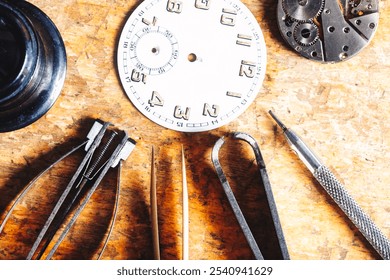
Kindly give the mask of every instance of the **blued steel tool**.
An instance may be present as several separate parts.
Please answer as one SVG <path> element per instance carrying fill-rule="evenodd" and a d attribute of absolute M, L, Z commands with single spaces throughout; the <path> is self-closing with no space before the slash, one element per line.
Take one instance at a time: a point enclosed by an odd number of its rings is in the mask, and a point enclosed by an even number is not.
<path fill-rule="evenodd" d="M 232 138 L 245 141 L 251 146 L 254 152 L 261 179 L 263 184 L 269 208 L 278 242 L 280 253 L 283 259 L 289 259 L 289 255 L 282 229 L 277 210 L 272 191 L 265 164 L 258 145 L 254 138 L 247 134 L 238 132 L 232 134 Z M 212 161 L 229 202 L 248 243 L 256 259 L 264 259 L 263 255 L 252 233 L 230 186 L 224 173 L 219 160 L 219 152 L 225 141 L 223 136 L 215 144 L 212 151 Z"/>
<path fill-rule="evenodd" d="M 87 136 L 87 140 L 72 150 L 42 172 L 30 182 L 16 200 L 10 209 L 0 227 L 0 234 L 17 204 L 21 201 L 33 186 L 35 182 L 51 169 L 51 168 L 71 154 L 84 147 L 85 155 L 73 176 L 58 200 L 35 241 L 26 259 L 40 259 L 44 254 L 48 246 L 64 221 L 66 217 L 69 217 L 69 221 L 45 259 L 50 259 L 53 255 L 71 228 L 110 168 L 118 167 L 117 190 L 113 214 L 106 239 L 102 248 L 98 255 L 98 259 L 100 258 L 112 231 L 118 206 L 120 175 L 121 161 L 126 160 L 135 147 L 135 141 L 128 137 L 127 133 L 123 131 L 107 130 L 111 124 L 106 122 L 96 121 Z M 81 198 L 82 189 L 86 190 L 85 196 Z"/>
<path fill-rule="evenodd" d="M 289 129 L 274 115 L 272 111 L 268 111 L 279 126 L 281 127 L 289 145 L 302 161 L 314 176 L 320 184 L 337 204 L 340 208 L 355 225 L 363 235 L 383 259 L 390 259 L 390 241 L 380 230 L 351 196 L 341 183 L 337 179 L 334 175 L 309 148 L 301 139 L 299 136 Z"/>

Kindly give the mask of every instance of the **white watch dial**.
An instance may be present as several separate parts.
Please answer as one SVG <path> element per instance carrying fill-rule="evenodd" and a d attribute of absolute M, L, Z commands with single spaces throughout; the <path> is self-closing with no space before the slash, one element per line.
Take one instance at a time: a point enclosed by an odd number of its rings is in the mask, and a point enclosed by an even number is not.
<path fill-rule="evenodd" d="M 160 125 L 177 131 L 192 132 L 206 131 L 224 125 L 240 115 L 254 100 L 264 79 L 266 63 L 266 49 L 262 33 L 256 19 L 244 4 L 237 0 L 145 0 L 134 11 L 126 22 L 121 35 L 118 48 L 118 68 L 121 81 L 127 95 L 134 105 L 147 117 Z"/>

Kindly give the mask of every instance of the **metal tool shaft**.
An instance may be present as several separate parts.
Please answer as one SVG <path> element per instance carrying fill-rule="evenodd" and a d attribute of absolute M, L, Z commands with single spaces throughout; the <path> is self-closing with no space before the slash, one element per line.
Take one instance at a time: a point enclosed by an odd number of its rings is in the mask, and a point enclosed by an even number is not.
<path fill-rule="evenodd" d="M 110 168 L 115 167 L 117 159 L 123 157 L 121 156 L 127 157 L 130 152 L 131 152 L 135 145 L 133 141 L 128 136 L 125 132 L 121 141 L 115 149 L 98 175 L 91 188 L 87 193 L 85 198 L 76 209 L 74 214 L 66 226 L 58 239 L 46 257 L 47 260 L 51 259 L 61 243 L 64 239 L 71 228 L 75 223 L 77 219 L 87 204 L 94 193 L 107 172 Z M 104 147 L 102 151 L 106 151 L 106 147 Z"/>
<path fill-rule="evenodd" d="M 220 180 L 225 193 L 228 200 L 232 208 L 234 214 L 239 224 L 251 250 L 254 255 L 256 260 L 264 260 L 263 255 L 253 235 L 237 201 L 232 190 L 220 163 L 219 160 L 219 152 L 221 148 L 225 141 L 223 137 L 216 142 L 212 151 L 212 160 L 218 176 Z"/>
<path fill-rule="evenodd" d="M 329 195 L 337 204 L 340 208 L 358 229 L 383 259 L 390 260 L 390 241 L 381 231 L 357 203 L 329 169 L 321 163 L 319 159 L 297 135 L 289 129 L 270 111 L 271 115 L 282 129 L 285 136 L 292 149 L 296 152 L 298 156 L 312 173 L 316 179 Z"/>
<path fill-rule="evenodd" d="M 275 234 L 278 241 L 278 247 L 277 249 L 280 253 L 280 257 L 285 260 L 290 259 L 285 239 L 283 233 L 276 206 L 271 187 L 267 173 L 265 164 L 258 145 L 254 138 L 247 134 L 238 132 L 232 134 L 233 139 L 245 141 L 252 147 L 256 160 L 268 205 L 268 209 L 271 216 L 273 225 L 275 230 Z M 215 144 L 212 151 L 212 161 L 227 198 L 251 250 L 256 260 L 264 260 L 264 257 L 256 240 L 236 199 L 232 189 L 222 168 L 219 158 L 219 152 L 225 141 L 223 136 Z"/>
<path fill-rule="evenodd" d="M 383 259 L 390 260 L 390 242 L 389 240 L 374 223 L 351 196 L 330 170 L 326 166 L 322 166 L 314 171 L 314 176 L 321 185 L 359 230 Z"/>

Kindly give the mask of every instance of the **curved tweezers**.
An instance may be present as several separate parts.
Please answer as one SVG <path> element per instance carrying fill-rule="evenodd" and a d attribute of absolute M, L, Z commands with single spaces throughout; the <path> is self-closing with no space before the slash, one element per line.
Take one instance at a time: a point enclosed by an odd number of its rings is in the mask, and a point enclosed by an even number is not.
<path fill-rule="evenodd" d="M 239 132 L 231 134 L 233 139 L 242 140 L 248 143 L 252 148 L 254 152 L 257 164 L 263 184 L 269 208 L 275 229 L 279 245 L 281 255 L 283 259 L 287 260 L 289 259 L 289 255 L 286 243 L 284 237 L 278 214 L 271 187 L 264 161 L 257 143 L 254 138 L 247 134 Z M 225 141 L 223 136 L 215 144 L 212 151 L 212 161 L 222 186 L 230 204 L 238 222 L 253 253 L 256 259 L 261 260 L 265 259 L 251 231 L 230 186 L 221 166 L 219 159 L 219 152 Z"/>

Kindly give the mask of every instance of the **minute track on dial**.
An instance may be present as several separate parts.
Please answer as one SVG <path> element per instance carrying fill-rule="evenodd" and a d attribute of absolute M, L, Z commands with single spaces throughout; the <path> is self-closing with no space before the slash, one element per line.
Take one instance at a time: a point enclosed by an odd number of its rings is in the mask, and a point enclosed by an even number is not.
<path fill-rule="evenodd" d="M 265 42 L 259 25 L 256 19 L 246 6 L 238 0 L 145 0 L 132 12 L 123 29 L 118 46 L 118 71 L 124 90 L 135 107 L 145 116 L 156 123 L 167 128 L 185 132 L 197 132 L 210 130 L 228 123 L 244 112 L 255 99 L 260 90 L 265 75 L 266 59 Z"/>
<path fill-rule="evenodd" d="M 177 60 L 179 50 L 177 41 L 173 34 L 168 30 L 160 26 L 156 26 L 152 27 L 146 27 L 137 32 L 130 42 L 130 59 L 134 64 L 136 69 L 143 73 L 150 75 L 155 75 L 162 74 L 170 70 Z"/>

